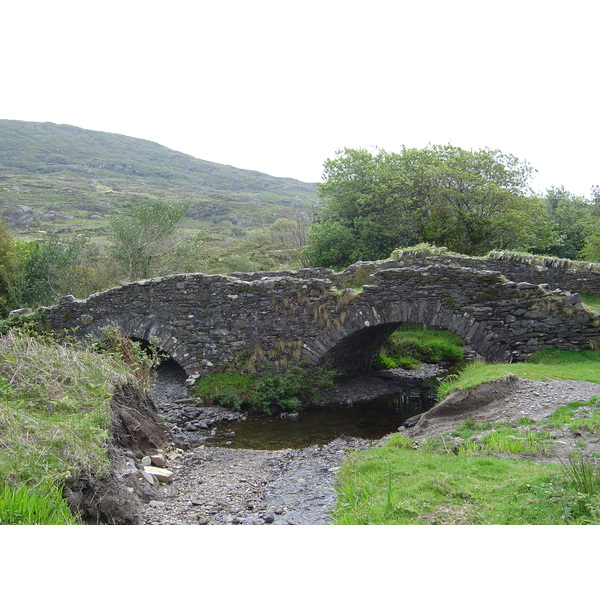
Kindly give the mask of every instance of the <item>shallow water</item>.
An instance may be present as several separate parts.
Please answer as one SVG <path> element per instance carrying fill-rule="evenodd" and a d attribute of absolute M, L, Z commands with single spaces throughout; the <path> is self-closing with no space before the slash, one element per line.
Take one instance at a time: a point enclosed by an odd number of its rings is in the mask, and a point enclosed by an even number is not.
<path fill-rule="evenodd" d="M 304 410 L 294 419 L 271 416 L 249 416 L 246 420 L 233 423 L 223 423 L 215 428 L 214 434 L 208 436 L 202 443 L 207 446 L 273 450 L 288 448 L 300 448 L 315 444 L 324 444 L 344 436 L 368 439 L 379 439 L 395 431 L 408 418 L 431 408 L 435 402 L 435 391 L 433 386 L 427 390 L 416 388 L 408 390 L 401 394 L 384 397 L 364 402 L 358 402 L 351 405 L 334 405 Z"/>

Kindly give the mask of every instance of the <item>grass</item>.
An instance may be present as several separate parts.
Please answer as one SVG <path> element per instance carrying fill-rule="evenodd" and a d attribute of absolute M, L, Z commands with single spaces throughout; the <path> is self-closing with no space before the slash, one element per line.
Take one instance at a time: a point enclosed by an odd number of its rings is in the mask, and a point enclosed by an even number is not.
<path fill-rule="evenodd" d="M 466 419 L 465 423 L 460 427 L 449 433 L 438 437 L 430 437 L 424 443 L 423 447 L 429 450 L 470 456 L 490 454 L 495 455 L 546 455 L 550 450 L 552 441 L 548 431 L 534 431 L 529 429 L 523 419 L 518 423 L 514 424 L 508 422 L 492 423 L 476 423 L 470 419 Z"/>
<path fill-rule="evenodd" d="M 596 296 L 588 295 L 582 295 L 583 305 L 589 310 L 595 313 L 600 313 L 600 298 Z"/>
<path fill-rule="evenodd" d="M 441 383 L 438 389 L 438 396 L 440 400 L 457 390 L 463 390 L 475 387 L 485 382 L 504 378 L 512 374 L 520 377 L 538 380 L 569 379 L 600 383 L 600 350 L 585 350 L 577 352 L 562 350 L 545 350 L 534 354 L 525 363 L 512 363 L 488 364 L 483 361 L 474 361 L 466 366 L 458 376 L 451 376 Z"/>
<path fill-rule="evenodd" d="M 447 331 L 433 327 L 427 328 L 419 324 L 405 323 L 392 334 L 384 344 L 375 364 L 375 368 L 386 369 L 399 367 L 409 369 L 416 369 L 422 362 L 431 363 L 447 363 L 461 361 L 465 355 L 461 346 L 465 343 L 461 338 Z"/>
<path fill-rule="evenodd" d="M 338 475 L 337 486 L 338 501 L 334 513 L 334 524 L 349 525 L 417 525 L 421 524 L 508 525 L 600 524 L 600 466 L 575 453 L 563 465 L 550 463 L 538 464 L 529 460 L 496 457 L 487 454 L 490 448 L 481 448 L 477 451 L 457 453 L 435 449 L 430 445 L 415 450 L 412 441 L 397 434 L 384 445 L 352 455 L 344 464 Z"/>
<path fill-rule="evenodd" d="M 0 337 L 0 481 L 6 507 L 7 497 L 19 514 L 23 513 L 24 499 L 30 498 L 33 507 L 45 502 L 54 506 L 66 481 L 93 472 L 99 475 L 108 472 L 110 466 L 106 451 L 107 432 L 110 421 L 110 402 L 115 391 L 119 386 L 135 382 L 129 367 L 115 357 L 103 355 L 74 344 L 65 343 L 59 344 L 49 339 L 12 330 Z M 5 523 L 10 520 L 5 513 L 2 518 Z"/>
<path fill-rule="evenodd" d="M 580 431 L 595 433 L 600 431 L 600 399 L 597 397 L 593 397 L 587 401 L 581 402 L 573 402 L 557 409 L 545 421 L 556 427 L 567 427 L 569 431 L 573 432 Z"/>
<path fill-rule="evenodd" d="M 502 459 L 490 456 L 470 456 L 411 449 L 409 440 L 397 435 L 385 445 L 353 456 L 343 465 L 338 478 L 338 501 L 334 514 L 335 524 L 379 524 L 394 525 L 443 524 L 555 524 L 564 523 L 562 488 L 557 483 L 561 470 L 559 465 L 539 465 L 528 461 L 513 459 Z"/>

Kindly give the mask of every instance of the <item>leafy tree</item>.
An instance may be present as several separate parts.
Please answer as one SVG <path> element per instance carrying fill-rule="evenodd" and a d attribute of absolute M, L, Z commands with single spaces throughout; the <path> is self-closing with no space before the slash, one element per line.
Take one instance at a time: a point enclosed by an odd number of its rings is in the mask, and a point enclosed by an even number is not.
<path fill-rule="evenodd" d="M 576 259 L 580 256 L 584 246 L 586 235 L 586 224 L 592 212 L 592 205 L 583 198 L 575 195 L 566 190 L 561 186 L 548 189 L 545 198 L 547 209 L 555 234 L 555 240 L 548 250 L 550 254 L 565 258 Z"/>
<path fill-rule="evenodd" d="M 499 245 L 500 241 L 512 240 L 511 248 L 525 250 L 522 224 L 514 221 L 515 214 L 532 211 L 534 203 L 528 196 L 530 179 L 533 172 L 530 166 L 511 155 L 504 154 L 497 150 L 468 151 L 454 146 L 435 146 L 421 151 L 428 168 L 422 176 L 420 195 L 423 203 L 430 207 L 424 227 L 424 241 L 446 246 L 456 251 L 471 254 L 484 253 Z M 530 229 L 533 224 L 529 220 L 526 229 Z M 539 203 L 536 211 L 541 214 Z"/>
<path fill-rule="evenodd" d="M 584 225 L 584 231 L 585 235 L 583 247 L 580 253 L 580 258 L 593 262 L 600 262 L 600 186 L 593 186 L 592 191 L 592 200 L 589 209 L 589 214 Z"/>
<path fill-rule="evenodd" d="M 14 289 L 15 283 L 23 269 L 26 261 L 28 251 L 25 243 L 15 239 L 12 234 L 8 226 L 0 219 L 0 315 L 4 315 L 9 311 L 18 307 L 17 301 L 14 295 Z"/>
<path fill-rule="evenodd" d="M 134 207 L 129 216 L 110 219 L 110 236 L 111 244 L 109 252 L 120 268 L 124 277 L 128 281 L 143 279 L 168 273 L 172 270 L 173 259 L 181 249 L 185 241 L 177 227 L 189 207 L 188 203 L 170 204 L 164 200 L 146 200 Z"/>
<path fill-rule="evenodd" d="M 356 255 L 356 235 L 354 231 L 341 223 L 334 221 L 325 221 L 312 227 L 308 244 L 303 252 L 303 256 L 308 258 L 311 264 L 334 269 L 341 269 L 357 260 Z"/>
<path fill-rule="evenodd" d="M 26 306 L 33 307 L 51 303 L 57 300 L 60 296 L 73 293 L 80 276 L 78 270 L 88 238 L 81 235 L 75 235 L 69 238 L 62 238 L 56 233 L 47 235 L 44 239 L 35 241 L 25 244 L 22 253 L 24 257 L 19 268 L 15 273 L 10 286 L 10 293 L 14 303 L 19 306 Z"/>
<path fill-rule="evenodd" d="M 322 244 L 333 244 L 336 230 L 341 236 L 339 242 L 335 243 L 338 260 L 344 255 L 340 252 L 345 246 L 355 260 L 374 260 L 388 256 L 394 248 L 404 245 L 411 245 L 420 241 L 418 200 L 412 196 L 410 184 L 401 156 L 383 151 L 374 156 L 367 150 L 344 149 L 336 154 L 336 158 L 326 161 L 324 167 L 324 182 L 319 187 L 319 194 L 323 200 L 321 214 L 317 221 L 318 225 L 311 231 L 309 247 L 320 246 L 319 256 L 330 254 Z M 338 227 L 325 227 L 325 222 L 336 222 Z M 312 242 L 315 235 L 321 239 Z M 352 245 L 351 250 L 346 247 Z"/>
<path fill-rule="evenodd" d="M 399 154 L 380 150 L 375 154 L 363 149 L 346 149 L 337 152 L 336 157 L 324 163 L 324 181 L 319 188 L 323 207 L 316 225 L 311 230 L 307 251 L 315 265 L 340 266 L 350 260 L 374 260 L 387 257 L 394 248 L 426 242 L 446 246 L 452 250 L 472 254 L 481 253 L 510 244 L 510 249 L 532 251 L 546 247 L 552 239 L 551 230 L 543 202 L 530 196 L 529 181 L 534 171 L 527 163 L 497 150 L 468 151 L 451 145 L 413 149 L 403 148 Z"/>
<path fill-rule="evenodd" d="M 307 266 L 305 259 L 301 256 L 301 252 L 307 244 L 308 240 L 309 217 L 303 213 L 299 213 L 292 218 L 280 218 L 265 228 L 265 234 L 269 244 L 276 252 L 280 254 L 281 260 L 293 263 L 299 263 L 303 266 Z"/>

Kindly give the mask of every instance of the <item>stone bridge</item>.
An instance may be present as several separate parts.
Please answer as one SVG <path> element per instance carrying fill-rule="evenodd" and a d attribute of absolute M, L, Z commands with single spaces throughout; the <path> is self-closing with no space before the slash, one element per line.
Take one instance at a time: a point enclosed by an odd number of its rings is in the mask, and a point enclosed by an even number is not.
<path fill-rule="evenodd" d="M 337 368 L 351 374 L 370 366 L 383 343 L 400 324 L 410 322 L 440 327 L 458 335 L 481 356 L 491 362 L 521 361 L 534 351 L 545 348 L 580 349 L 600 347 L 600 316 L 585 310 L 578 292 L 600 294 L 600 272 L 573 269 L 563 266 L 513 265 L 514 280 L 507 271 L 510 261 L 470 259 L 451 255 L 399 255 L 387 261 L 358 263 L 339 273 L 326 269 L 217 275 L 183 274 L 132 283 L 79 300 L 67 295 L 58 305 L 45 309 L 48 326 L 55 330 L 75 328 L 79 335 L 97 334 L 104 326 L 118 326 L 127 337 L 148 341 L 152 339 L 191 376 L 229 367 L 258 369 L 268 361 L 282 367 L 294 360 Z M 566 282 L 561 289 L 554 288 L 560 281 Z"/>

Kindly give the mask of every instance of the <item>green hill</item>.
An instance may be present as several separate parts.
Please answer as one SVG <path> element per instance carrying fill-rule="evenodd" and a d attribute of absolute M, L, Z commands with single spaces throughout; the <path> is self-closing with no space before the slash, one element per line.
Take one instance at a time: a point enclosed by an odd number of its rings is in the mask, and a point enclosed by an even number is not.
<path fill-rule="evenodd" d="M 108 218 L 125 212 L 140 199 L 159 198 L 171 201 L 191 201 L 191 206 L 183 226 L 187 229 L 210 229 L 211 234 L 237 237 L 279 218 L 310 210 L 317 201 L 316 184 L 281 178 L 201 160 L 149 141 L 116 134 L 92 131 L 68 125 L 7 120 L 0 120 L 0 215 L 20 235 L 31 235 L 40 230 L 53 231 L 85 232 L 96 238 L 102 238 L 106 232 Z"/>

